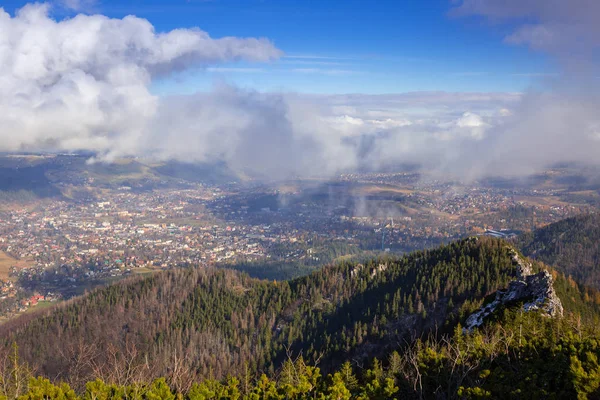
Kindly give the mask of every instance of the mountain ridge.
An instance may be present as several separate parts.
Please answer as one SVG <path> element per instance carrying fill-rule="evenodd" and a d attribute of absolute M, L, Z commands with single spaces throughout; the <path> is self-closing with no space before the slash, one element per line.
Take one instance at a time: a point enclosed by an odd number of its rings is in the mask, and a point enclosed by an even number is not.
<path fill-rule="evenodd" d="M 174 270 L 117 283 L 68 302 L 56 309 L 0 325 L 0 353 L 8 354 L 16 343 L 22 360 L 38 368 L 38 373 L 55 381 L 65 380 L 81 393 L 88 381 L 97 379 L 116 384 L 146 383 L 165 376 L 171 388 L 186 392 L 195 382 L 243 375 L 281 377 L 289 360 L 300 356 L 306 365 L 318 365 L 321 372 L 334 374 L 349 363 L 359 368 L 376 365 L 378 359 L 394 370 L 394 352 L 407 362 L 418 354 L 432 380 L 435 374 L 430 351 L 440 352 L 450 363 L 454 347 L 467 340 L 472 351 L 477 348 L 480 335 L 504 335 L 519 322 L 519 334 L 537 341 L 536 332 L 544 326 L 549 335 L 577 328 L 595 333 L 600 316 L 600 294 L 577 284 L 563 275 L 534 261 L 529 265 L 512 246 L 501 240 L 482 237 L 461 240 L 435 249 L 414 252 L 402 257 L 381 257 L 363 263 L 343 262 L 331 265 L 304 277 L 282 282 L 259 280 L 232 270 L 193 268 Z M 563 302 L 564 318 L 546 318 L 543 311 L 519 312 L 530 300 L 526 296 L 501 304 L 486 318 L 481 327 L 466 333 L 460 333 L 471 315 L 495 297 L 497 292 L 532 276 L 551 276 L 554 292 Z M 400 393 L 411 399 L 419 389 L 401 386 L 415 380 L 409 364 L 402 364 L 405 377 L 394 375 L 393 381 L 400 385 Z M 494 359 L 475 352 L 469 355 L 479 365 L 495 364 Z M 447 391 L 455 396 L 462 384 L 450 375 L 436 380 L 453 379 Z M 473 376 L 466 390 L 484 382 Z M 511 346 L 522 346 L 511 332 Z M 499 372 L 512 367 L 501 364 Z M 549 346 L 547 340 L 534 346 Z M 524 327 L 533 331 L 523 333 Z"/>
<path fill-rule="evenodd" d="M 213 365 L 213 373 L 219 376 L 227 371 L 240 371 L 246 361 L 255 369 L 273 372 L 284 359 L 287 350 L 303 353 L 308 361 L 320 359 L 326 371 L 352 357 L 365 360 L 388 351 L 393 345 L 435 331 L 451 332 L 454 326 L 477 308 L 484 298 L 509 285 L 517 274 L 510 248 L 502 241 L 482 238 L 459 241 L 433 250 L 417 252 L 398 258 L 379 258 L 363 264 L 344 262 L 324 268 L 308 276 L 287 282 L 260 281 L 232 271 L 205 269 L 186 269 L 120 283 L 98 290 L 29 321 L 16 321 L 0 328 L 5 348 L 15 340 L 32 355 L 24 354 L 25 359 L 34 359 L 33 354 L 46 355 L 48 362 L 40 362 L 46 375 L 66 374 L 59 360 L 63 355 L 44 342 L 58 335 L 66 346 L 81 342 L 118 343 L 122 351 L 128 340 L 136 343 L 137 351 L 159 358 L 188 350 L 197 355 L 189 367 L 202 376 L 210 372 L 199 365 Z M 209 350 L 224 354 L 217 362 L 208 355 Z"/>
<path fill-rule="evenodd" d="M 554 288 L 552 275 L 546 270 L 542 270 L 535 274 L 531 264 L 525 260 L 512 248 L 510 252 L 511 257 L 516 267 L 516 279 L 510 282 L 508 288 L 504 290 L 498 290 L 493 301 L 483 306 L 467 318 L 465 330 L 470 331 L 483 325 L 485 319 L 496 312 L 499 306 L 519 302 L 524 302 L 521 309 L 525 311 L 537 310 L 541 310 L 543 314 L 552 317 L 563 317 L 563 308 L 562 303 Z"/>
<path fill-rule="evenodd" d="M 568 275 L 584 285 L 600 289 L 600 236 L 600 214 L 584 214 L 579 216 L 565 219 L 528 233 L 522 234 L 513 242 L 525 255 L 543 262 L 554 267 Z"/>

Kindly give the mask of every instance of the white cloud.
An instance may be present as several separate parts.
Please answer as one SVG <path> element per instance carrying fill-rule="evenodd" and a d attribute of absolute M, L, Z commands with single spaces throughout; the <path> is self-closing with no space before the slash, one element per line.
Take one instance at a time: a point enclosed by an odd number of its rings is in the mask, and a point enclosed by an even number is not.
<path fill-rule="evenodd" d="M 148 87 L 155 78 L 191 68 L 205 68 L 211 72 L 261 72 L 263 68 L 234 68 L 229 63 L 238 60 L 265 62 L 281 57 L 281 51 L 266 39 L 230 37 L 215 39 L 199 29 L 181 29 L 159 34 L 148 21 L 131 16 L 114 20 L 101 15 L 80 15 L 60 21 L 50 19 L 48 5 L 34 4 L 21 9 L 14 17 L 0 10 L 0 150 L 91 150 L 107 161 L 122 154 L 188 161 L 225 161 L 233 169 L 271 178 L 283 178 L 295 175 L 327 175 L 363 167 L 374 168 L 410 162 L 466 177 L 486 174 L 531 172 L 553 162 L 579 160 L 597 163 L 599 119 L 596 115 L 600 101 L 596 83 L 575 74 L 571 80 L 553 80 L 551 88 L 529 93 L 466 93 L 424 92 L 382 95 L 302 95 L 286 93 L 263 93 L 222 85 L 207 93 L 159 98 L 151 94 Z M 465 1 L 459 11 L 508 18 L 514 14 L 537 17 L 550 30 L 555 19 L 511 0 L 502 3 L 516 7 L 512 14 L 488 1 Z M 306 68 L 295 72 L 340 75 L 355 73 L 349 70 Z M 315 56 L 301 56 L 305 59 L 320 59 Z"/>
<path fill-rule="evenodd" d="M 500 119 L 497 110 L 513 103 L 506 94 L 486 94 L 486 101 L 476 100 L 479 96 L 471 94 L 442 94 L 442 99 L 426 94 L 421 95 L 422 104 L 430 110 L 415 110 L 407 98 L 417 99 L 417 94 L 381 96 L 358 95 L 348 96 L 313 96 L 294 94 L 262 93 L 221 85 L 209 93 L 164 98 L 158 106 L 158 117 L 154 121 L 148 137 L 138 145 L 134 153 L 150 155 L 162 159 L 175 159 L 191 161 L 224 161 L 234 170 L 270 178 L 317 175 L 326 176 L 359 168 L 374 168 L 406 162 L 424 163 L 433 168 L 443 169 L 447 164 L 461 159 L 458 153 L 462 144 L 481 140 L 491 124 Z M 479 110 L 478 114 L 465 112 L 465 108 Z M 346 106 L 341 105 L 341 98 L 345 99 Z M 427 103 L 437 105 L 431 109 Z M 444 109 L 443 113 L 438 112 L 438 107 Z"/>
<path fill-rule="evenodd" d="M 254 92 L 223 85 L 208 93 L 160 98 L 150 94 L 149 87 L 154 78 L 190 68 L 204 67 L 213 72 L 235 72 L 241 69 L 217 65 L 240 59 L 250 61 L 270 61 L 282 53 L 265 39 L 231 37 L 214 39 L 199 29 L 157 33 L 148 21 L 134 17 L 112 19 L 99 15 L 80 15 L 60 21 L 49 18 L 49 5 L 35 4 L 24 7 L 14 17 L 0 10 L 0 150 L 92 150 L 105 160 L 124 155 L 149 156 L 164 159 L 173 158 L 189 161 L 225 161 L 234 169 L 270 177 L 311 174 L 330 174 L 367 165 L 382 165 L 436 154 L 437 159 L 448 143 L 471 137 L 480 126 L 473 126 L 465 110 L 480 116 L 500 108 L 509 108 L 519 94 L 493 94 L 415 93 L 379 96 L 354 95 L 314 96 Z M 345 74 L 352 71 L 319 69 L 305 73 Z M 242 71 L 261 72 L 261 68 L 244 67 Z M 445 146 L 435 145 L 443 135 Z"/>
<path fill-rule="evenodd" d="M 58 0 L 58 4 L 64 8 L 78 12 L 90 10 L 97 4 L 97 0 Z"/>
<path fill-rule="evenodd" d="M 502 116 L 503 117 L 507 117 L 512 115 L 512 111 L 506 108 L 500 108 L 502 109 L 498 110 L 498 115 Z"/>
<path fill-rule="evenodd" d="M 456 122 L 457 127 L 468 127 L 475 128 L 485 126 L 490 126 L 485 123 L 479 115 L 469 112 L 465 112 Z"/>
<path fill-rule="evenodd" d="M 130 16 L 120 19 L 111 19 L 101 15 L 79 15 L 58 22 L 49 17 L 50 5 L 37 3 L 25 6 L 13 17 L 0 8 L 0 137 L 2 150 L 37 149 L 73 150 L 78 149 L 92 150 L 112 155 L 126 154 L 142 138 L 157 112 L 159 100 L 148 91 L 153 77 L 192 67 L 200 67 L 239 60 L 268 61 L 280 56 L 281 52 L 265 39 L 228 37 L 215 39 L 199 29 L 179 29 L 163 33 L 156 33 L 153 26 L 146 20 Z"/>
<path fill-rule="evenodd" d="M 560 68 L 559 73 L 514 74 L 518 76 L 538 77 L 540 81 L 513 107 L 499 110 L 502 121 L 489 127 L 470 159 L 474 169 L 481 174 L 497 173 L 521 175 L 537 171 L 552 163 L 565 162 L 579 162 L 599 165 L 600 140 L 592 133 L 600 120 L 596 110 L 600 108 L 600 87 L 596 74 L 598 67 L 597 51 L 600 47 L 600 25 L 597 20 L 600 13 L 600 0 L 502 0 L 463 0 L 451 13 L 457 16 L 479 16 L 491 20 L 493 24 L 504 23 L 511 32 L 505 37 L 505 42 L 515 45 L 526 45 L 534 50 L 546 53 Z"/>
<path fill-rule="evenodd" d="M 375 96 L 358 95 L 316 96 L 259 93 L 221 85 L 209 93 L 159 98 L 150 93 L 149 86 L 154 78 L 190 68 L 204 67 L 213 72 L 234 72 L 240 69 L 218 65 L 238 60 L 267 61 L 280 57 L 281 52 L 265 39 L 222 38 L 214 39 L 199 29 L 157 33 L 148 21 L 133 17 L 112 19 L 99 15 L 79 15 L 59 22 L 50 18 L 48 4 L 27 5 L 14 16 L 0 11 L 0 150 L 40 149 L 96 151 L 103 160 L 125 155 L 136 155 L 199 161 L 225 161 L 234 169 L 270 177 L 311 174 L 330 174 L 367 165 L 376 166 L 412 160 L 446 160 L 455 156 L 446 154 L 447 149 L 467 140 L 480 140 L 497 109 L 510 108 L 519 94 L 455 93 L 415 93 Z M 347 74 L 354 71 L 311 69 L 303 73 Z M 261 68 L 244 67 L 243 72 L 261 72 Z"/>
<path fill-rule="evenodd" d="M 590 54 L 585 54 L 590 48 L 600 46 L 600 24 L 598 24 L 598 15 L 600 15 L 600 3 L 596 0 L 505 0 L 501 1 L 493 0 L 462 0 L 461 4 L 451 12 L 457 16 L 481 16 L 494 20 L 516 22 L 517 27 L 511 34 L 506 37 L 507 42 L 518 44 L 527 44 L 536 49 L 550 52 L 556 54 L 560 53 L 587 57 Z"/>

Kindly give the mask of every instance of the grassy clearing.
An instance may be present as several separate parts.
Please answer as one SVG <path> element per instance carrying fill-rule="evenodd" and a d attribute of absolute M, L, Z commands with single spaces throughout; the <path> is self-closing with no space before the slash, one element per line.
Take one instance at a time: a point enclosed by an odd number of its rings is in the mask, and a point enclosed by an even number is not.
<path fill-rule="evenodd" d="M 31 313 L 45 309 L 47 309 L 57 304 L 57 302 L 45 301 L 39 301 L 37 305 L 29 307 L 24 313 L 25 314 Z"/>
<path fill-rule="evenodd" d="M 27 267 L 31 265 L 32 260 L 19 260 L 12 257 L 0 250 L 0 279 L 5 280 L 9 278 L 10 269 L 12 266 L 16 266 L 19 269 Z"/>

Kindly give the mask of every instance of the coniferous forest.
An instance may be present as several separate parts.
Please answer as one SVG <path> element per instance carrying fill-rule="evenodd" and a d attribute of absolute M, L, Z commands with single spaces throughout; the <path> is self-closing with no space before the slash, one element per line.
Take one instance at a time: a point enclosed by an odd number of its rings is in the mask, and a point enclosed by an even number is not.
<path fill-rule="evenodd" d="M 506 288 L 516 273 L 509 243 L 489 238 L 473 238 L 399 257 L 381 257 L 364 263 L 342 262 L 290 281 L 259 280 L 232 270 L 187 268 L 134 278 L 94 291 L 52 310 L 24 316 L 0 327 L 2 339 L 2 387 L 7 398 L 76 398 L 149 398 L 232 399 L 324 398 L 331 399 L 368 398 L 522 398 L 594 396 L 600 385 L 600 374 L 597 323 L 600 316 L 600 294 L 551 269 L 554 287 L 565 308 L 564 318 L 551 318 L 534 311 L 524 313 L 518 304 L 504 307 L 487 320 L 484 326 L 471 332 L 461 327 L 468 315 L 492 299 L 496 290 Z M 549 268 L 536 262 L 533 269 Z"/>
<path fill-rule="evenodd" d="M 600 235 L 600 214 L 585 214 L 563 220 L 534 231 L 526 233 L 517 238 L 516 244 L 527 256 L 537 259 L 549 265 L 554 266 L 566 274 L 571 276 L 579 282 L 595 288 L 600 289 L 600 243 L 598 239 Z"/>

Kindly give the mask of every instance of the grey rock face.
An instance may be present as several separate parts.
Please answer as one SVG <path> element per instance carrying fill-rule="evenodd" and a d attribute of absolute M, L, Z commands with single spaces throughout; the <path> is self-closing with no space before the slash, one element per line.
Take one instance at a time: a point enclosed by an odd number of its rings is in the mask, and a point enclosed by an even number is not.
<path fill-rule="evenodd" d="M 532 267 L 530 263 L 526 262 L 520 258 L 516 251 L 512 250 L 511 254 L 512 262 L 516 265 L 517 275 L 517 279 L 522 281 L 528 276 L 532 275 L 533 273 Z"/>
<path fill-rule="evenodd" d="M 549 272 L 542 271 L 534 275 L 531 265 L 519 257 L 517 253 L 513 250 L 512 255 L 512 259 L 515 264 L 517 272 L 517 280 L 510 282 L 509 287 L 505 290 L 497 290 L 494 301 L 484 306 L 480 309 L 472 314 L 467 318 L 465 330 L 471 331 L 473 329 L 482 325 L 486 317 L 492 314 L 499 306 L 518 301 L 526 301 L 523 306 L 524 311 L 540 310 L 550 317 L 562 317 L 563 313 L 562 303 L 556 294 L 553 285 L 553 279 Z"/>
<path fill-rule="evenodd" d="M 552 317 L 563 317 L 563 306 L 553 287 L 553 279 L 549 272 L 544 270 L 537 274 L 527 276 L 526 279 L 527 286 L 529 290 L 528 296 L 534 297 L 532 298 L 534 299 L 524 304 L 525 311 L 540 309 Z"/>

